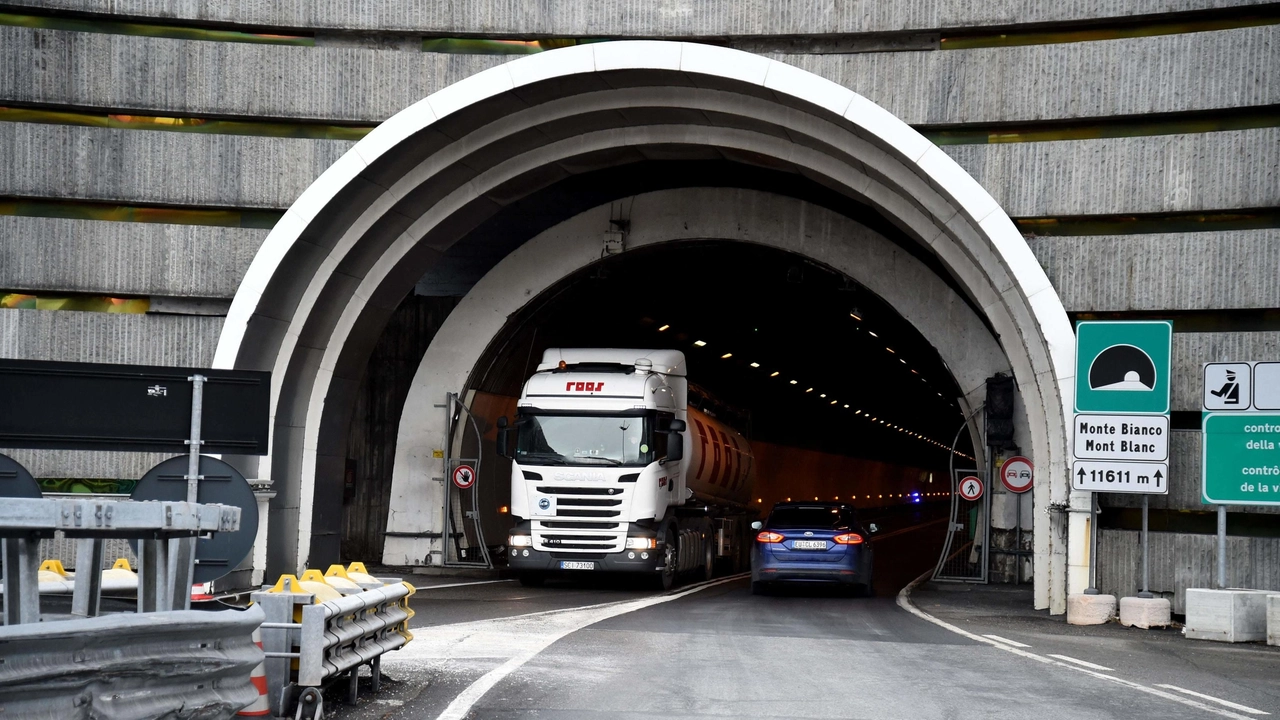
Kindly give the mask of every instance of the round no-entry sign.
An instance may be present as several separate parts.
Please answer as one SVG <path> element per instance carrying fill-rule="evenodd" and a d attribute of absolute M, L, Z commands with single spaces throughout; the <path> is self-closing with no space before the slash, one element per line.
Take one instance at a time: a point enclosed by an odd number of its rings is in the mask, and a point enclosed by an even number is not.
<path fill-rule="evenodd" d="M 984 487 L 983 481 L 979 478 L 975 476 L 967 476 L 962 478 L 959 484 L 959 493 L 962 498 L 966 500 L 972 501 L 980 499 L 983 493 Z"/>
<path fill-rule="evenodd" d="M 999 474 L 1002 483 L 1011 493 L 1022 493 L 1031 489 L 1033 483 L 1034 467 L 1030 460 L 1021 456 L 1015 456 L 1004 461 L 1001 466 Z"/>
<path fill-rule="evenodd" d="M 452 474 L 452 482 L 460 489 L 468 489 L 474 484 L 476 477 L 474 469 L 471 466 L 463 464 L 455 468 Z"/>

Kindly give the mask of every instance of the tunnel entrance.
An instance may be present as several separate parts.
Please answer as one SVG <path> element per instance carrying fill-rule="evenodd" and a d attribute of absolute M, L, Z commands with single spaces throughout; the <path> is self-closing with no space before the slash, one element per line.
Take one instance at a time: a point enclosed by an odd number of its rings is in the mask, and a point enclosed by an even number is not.
<path fill-rule="evenodd" d="M 1075 341 L 1060 302 L 1016 229 L 990 196 L 946 155 L 891 115 L 853 92 L 789 66 L 746 53 L 685 43 L 618 42 L 568 48 L 526 57 L 470 77 L 403 111 L 368 135 L 303 194 L 268 237 L 238 290 L 220 339 L 214 365 L 273 371 L 272 449 L 268 458 L 231 458 L 247 475 L 274 483 L 265 565 L 273 572 L 323 563 L 337 555 L 349 432 L 361 378 L 387 321 L 412 287 L 459 258 L 450 253 L 505 211 L 522 208 L 528 229 L 496 240 L 508 248 L 456 304 L 420 365 L 400 421 L 385 558 L 419 562 L 429 557 L 440 514 L 412 509 L 431 506 L 438 438 L 427 412 L 441 399 L 417 394 L 428 388 L 461 389 L 507 318 L 562 279 L 601 259 L 603 232 L 625 232 L 628 251 L 671 241 L 725 240 L 776 246 L 846 275 L 894 308 L 936 350 L 957 386 L 956 406 L 965 411 L 991 367 L 1009 368 L 1018 382 L 1024 449 L 1043 471 L 1036 485 L 1036 555 L 1037 605 L 1060 610 L 1066 599 L 1068 525 L 1073 550 L 1083 548 L 1081 520 L 1039 512 L 1067 501 L 1065 411 L 1074 390 L 1070 361 Z M 529 205 L 540 193 L 601 171 L 624 177 L 627 166 L 660 161 L 707 162 L 731 166 L 744 177 L 760 170 L 775 174 L 766 187 L 729 182 L 730 197 L 709 198 L 673 184 L 632 188 L 636 203 L 627 228 L 612 226 L 609 207 L 586 191 L 575 194 L 579 206 Z M 809 192 L 788 193 L 809 185 L 871 211 L 851 214 Z M 1072 562 L 1073 583 L 1082 578 L 1080 562 Z"/>
<path fill-rule="evenodd" d="M 692 404 L 740 432 L 750 441 L 755 480 L 746 511 L 761 520 L 775 503 L 806 500 L 837 501 L 853 505 L 866 520 L 898 532 L 916 522 L 938 531 L 950 504 L 949 467 L 970 467 L 976 461 L 970 434 L 964 432 L 953 464 L 950 445 L 966 420 L 956 399 L 963 395 L 940 356 L 923 336 L 889 304 L 845 274 L 797 254 L 766 245 L 710 239 L 661 243 L 628 250 L 623 247 L 554 284 L 511 317 L 480 358 L 463 393 L 487 437 L 480 452 L 486 459 L 477 491 L 484 537 L 502 563 L 512 524 L 510 462 L 495 453 L 493 429 L 499 417 L 513 417 L 522 388 L 548 348 L 638 348 L 679 350 L 687 357 L 689 382 L 698 388 Z M 896 560 L 912 569 L 885 586 L 907 581 L 936 561 L 940 532 L 927 532 L 911 543 L 911 555 Z M 444 545 L 444 557 L 455 561 L 477 542 L 476 533 L 459 533 Z M 450 528 L 469 527 L 457 503 Z M 610 207 L 614 213 L 633 208 L 629 197 Z M 462 455 L 475 455 L 473 443 L 457 443 Z"/>

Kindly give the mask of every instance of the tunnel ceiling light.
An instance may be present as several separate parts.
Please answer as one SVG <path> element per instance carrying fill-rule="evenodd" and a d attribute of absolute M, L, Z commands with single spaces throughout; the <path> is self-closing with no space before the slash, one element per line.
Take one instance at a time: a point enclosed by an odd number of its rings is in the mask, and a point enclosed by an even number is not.
<path fill-rule="evenodd" d="M 868 330 L 868 332 L 871 336 L 879 338 L 877 337 L 879 337 L 875 332 L 871 331 Z"/>
<path fill-rule="evenodd" d="M 850 309 L 849 313 L 850 317 L 858 321 L 862 321 L 862 313 L 861 309 L 855 306 Z"/>
<path fill-rule="evenodd" d="M 798 381 L 794 380 L 790 380 L 789 384 L 794 385 L 798 384 Z"/>
<path fill-rule="evenodd" d="M 706 341 L 696 340 L 693 344 L 698 347 L 702 347 L 706 345 L 708 343 L 704 342 Z"/>
<path fill-rule="evenodd" d="M 770 377 L 776 377 L 781 373 L 778 371 L 776 371 L 772 373 L 771 372 Z"/>
<path fill-rule="evenodd" d="M 889 347 L 884 348 L 890 353 L 892 354 L 896 354 L 896 351 Z"/>
<path fill-rule="evenodd" d="M 859 415 L 863 412 L 859 409 L 857 411 L 856 409 L 855 415 Z"/>
<path fill-rule="evenodd" d="M 912 369 L 911 372 L 918 375 L 918 372 L 916 370 Z"/>
<path fill-rule="evenodd" d="M 830 405 L 835 405 L 839 402 L 836 400 L 832 400 L 830 403 Z"/>
<path fill-rule="evenodd" d="M 750 362 L 750 367 L 754 368 L 758 368 L 760 367 L 759 363 L 753 362 L 751 364 Z"/>
<path fill-rule="evenodd" d="M 657 332 L 662 332 L 667 330 L 671 327 L 670 326 L 669 324 L 665 324 L 658 328 Z"/>
<path fill-rule="evenodd" d="M 728 359 L 732 357 L 732 353 L 726 353 L 721 356 L 721 359 Z"/>
<path fill-rule="evenodd" d="M 826 398 L 826 394 L 824 393 L 823 393 L 818 397 L 822 398 Z"/>
<path fill-rule="evenodd" d="M 850 405 L 846 404 L 842 406 L 844 407 L 842 408 L 848 409 Z"/>
<path fill-rule="evenodd" d="M 899 357 L 900 362 L 904 364 L 906 364 L 904 359 L 900 358 Z"/>
<path fill-rule="evenodd" d="M 806 393 L 812 392 L 814 388 L 810 387 L 805 390 Z"/>

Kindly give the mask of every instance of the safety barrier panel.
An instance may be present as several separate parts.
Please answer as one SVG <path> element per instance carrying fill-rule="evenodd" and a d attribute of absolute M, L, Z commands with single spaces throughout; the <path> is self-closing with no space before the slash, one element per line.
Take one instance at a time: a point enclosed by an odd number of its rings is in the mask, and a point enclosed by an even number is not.
<path fill-rule="evenodd" d="M 77 567 L 97 569 L 102 563 L 104 541 L 113 538 L 135 539 L 139 542 L 138 607 L 140 612 L 183 610 L 189 607 L 195 536 L 238 530 L 241 508 L 222 505 L 159 501 L 144 502 L 69 498 L 6 498 L 0 505 L 0 545 L 3 555 L 4 625 L 32 623 L 40 621 L 40 540 L 59 532 L 77 541 Z M 94 570 L 77 575 L 73 589 L 72 615 L 92 618 L 99 613 L 103 576 Z"/>
<path fill-rule="evenodd" d="M 190 611 L 111 615 L 103 617 L 16 625 L 2 629 L 0 638 L 0 717 L 28 720 L 148 720 L 156 717 L 226 719 L 259 696 L 249 676 L 264 656 L 250 636 L 264 618 L 261 608 L 212 612 Z"/>
<path fill-rule="evenodd" d="M 319 718 L 324 710 L 320 689 L 346 675 L 348 702 L 356 702 L 360 666 L 367 665 L 371 668 L 373 688 L 376 692 L 380 682 L 380 661 L 382 654 L 400 648 L 413 639 L 407 628 L 413 612 L 407 603 L 415 588 L 403 582 L 353 590 L 347 581 L 336 583 L 350 594 L 342 595 L 328 585 L 318 571 L 307 571 L 302 580 L 290 575 L 282 576 L 273 588 L 255 593 L 250 597 L 266 614 L 261 633 L 265 657 L 268 703 L 273 715 L 304 718 Z M 366 585 L 372 584 L 367 574 L 351 572 Z M 340 575 L 331 567 L 329 579 Z M 349 580 L 344 572 L 338 579 Z M 321 593 L 330 599 L 317 599 Z"/>

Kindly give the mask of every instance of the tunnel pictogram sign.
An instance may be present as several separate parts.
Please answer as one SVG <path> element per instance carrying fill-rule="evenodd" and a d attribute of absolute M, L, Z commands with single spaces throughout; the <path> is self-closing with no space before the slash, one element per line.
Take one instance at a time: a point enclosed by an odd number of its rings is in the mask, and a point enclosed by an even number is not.
<path fill-rule="evenodd" d="M 1014 493 L 1022 493 L 1031 489 L 1033 484 L 1034 466 L 1028 458 L 1020 456 L 1015 456 L 1004 461 L 1000 468 L 1000 479 L 1005 488 Z"/>
<path fill-rule="evenodd" d="M 468 489 L 474 484 L 476 477 L 474 469 L 469 465 L 462 464 L 455 468 L 452 474 L 453 483 L 460 489 Z"/>
<path fill-rule="evenodd" d="M 962 498 L 966 500 L 973 501 L 980 499 L 983 495 L 984 485 L 983 481 L 976 476 L 967 476 L 962 478 L 959 484 L 959 493 Z"/>
<path fill-rule="evenodd" d="M 1086 321 L 1077 324 L 1076 412 L 1151 414 L 1165 414 L 1169 411 L 1170 369 L 1172 327 L 1169 321 Z"/>

